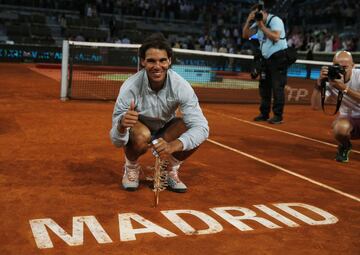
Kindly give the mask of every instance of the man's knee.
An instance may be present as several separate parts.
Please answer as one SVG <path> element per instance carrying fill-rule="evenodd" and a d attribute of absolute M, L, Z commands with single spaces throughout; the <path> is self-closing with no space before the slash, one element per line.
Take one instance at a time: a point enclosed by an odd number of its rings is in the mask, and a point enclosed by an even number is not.
<path fill-rule="evenodd" d="M 130 146 L 132 150 L 134 150 L 142 153 L 146 152 L 147 149 L 151 139 L 151 134 L 149 130 L 147 129 L 138 129 L 130 131 L 130 134 L 128 146 Z"/>
<path fill-rule="evenodd" d="M 351 131 L 352 127 L 350 122 L 346 119 L 340 119 L 336 121 L 333 127 L 333 131 L 335 136 L 350 136 Z"/>

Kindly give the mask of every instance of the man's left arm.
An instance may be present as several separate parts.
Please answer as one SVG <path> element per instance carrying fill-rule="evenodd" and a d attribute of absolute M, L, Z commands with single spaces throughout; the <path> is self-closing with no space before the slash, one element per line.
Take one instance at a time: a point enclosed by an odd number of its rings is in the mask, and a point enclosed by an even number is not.
<path fill-rule="evenodd" d="M 263 21 L 262 20 L 257 22 L 258 28 L 262 30 L 265 36 L 269 39 L 274 42 L 276 42 L 280 40 L 280 36 L 281 32 L 280 30 L 271 30 L 270 28 L 266 27 Z"/>
<path fill-rule="evenodd" d="M 209 135 L 209 128 L 208 123 L 201 109 L 199 104 L 198 99 L 193 89 L 189 85 L 182 89 L 180 97 L 180 110 L 182 113 L 184 122 L 188 130 L 177 139 L 183 144 L 183 150 L 186 151 L 191 150 L 197 147 L 207 139 Z"/>
<path fill-rule="evenodd" d="M 331 81 L 331 85 L 341 91 L 349 97 L 358 102 L 359 104 L 360 102 L 360 92 L 355 90 L 351 88 L 345 84 L 344 85 L 343 79 L 336 79 L 333 81 Z"/>
<path fill-rule="evenodd" d="M 275 43 L 278 42 L 281 38 L 281 33 L 283 32 L 285 33 L 285 29 L 283 21 L 277 16 L 274 16 L 270 17 L 270 22 L 267 27 L 263 20 L 257 22 L 258 27 L 262 30 L 266 37 Z M 285 34 L 283 35 L 285 38 Z"/>

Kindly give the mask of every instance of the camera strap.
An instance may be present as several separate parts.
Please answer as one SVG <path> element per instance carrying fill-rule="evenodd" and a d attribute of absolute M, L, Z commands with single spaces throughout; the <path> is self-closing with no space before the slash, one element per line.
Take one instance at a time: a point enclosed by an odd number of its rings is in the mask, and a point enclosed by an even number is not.
<path fill-rule="evenodd" d="M 270 24 L 273 18 L 278 16 L 272 15 L 267 23 L 266 22 L 266 27 L 270 29 L 271 29 L 271 28 Z M 278 39 L 283 40 L 287 39 L 285 38 L 287 37 L 281 37 Z M 274 41 L 273 44 L 275 44 Z"/>
<path fill-rule="evenodd" d="M 271 15 L 269 19 L 266 23 L 265 26 L 269 29 L 271 30 L 271 28 L 270 24 L 273 18 L 278 16 L 271 14 L 268 15 Z M 262 52 L 262 46 L 263 48 L 264 41 L 261 41 L 260 44 L 260 49 Z M 278 39 L 283 40 L 287 39 L 285 38 L 287 37 L 281 37 Z M 272 42 L 273 46 L 275 43 L 273 40 Z M 268 38 L 265 39 L 268 40 Z"/>
<path fill-rule="evenodd" d="M 326 112 L 325 108 L 326 92 L 326 81 L 324 80 L 325 81 L 321 81 L 320 91 L 321 93 L 321 104 L 323 112 L 328 115 L 333 115 L 337 114 L 338 111 L 341 105 L 343 97 L 343 92 L 339 90 L 338 93 L 338 95 L 336 103 L 336 108 L 334 112 L 335 113 L 330 114 Z"/>
<path fill-rule="evenodd" d="M 267 22 L 266 22 L 265 26 L 269 29 L 271 29 L 270 24 L 271 20 L 276 16 L 274 15 L 273 14 Z M 262 49 L 262 47 L 264 43 L 264 41 L 261 41 L 260 48 L 261 51 Z M 265 36 L 265 33 L 264 36 L 265 37 L 267 41 L 267 39 Z M 269 15 L 271 15 L 270 13 Z M 274 45 L 274 42 L 273 43 Z"/>

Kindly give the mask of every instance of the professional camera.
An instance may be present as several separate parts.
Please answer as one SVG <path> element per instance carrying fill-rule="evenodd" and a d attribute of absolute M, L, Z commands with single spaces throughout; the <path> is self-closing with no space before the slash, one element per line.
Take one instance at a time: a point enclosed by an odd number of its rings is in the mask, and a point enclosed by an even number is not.
<path fill-rule="evenodd" d="M 264 5 L 260 4 L 258 5 L 258 9 L 256 13 L 255 14 L 255 20 L 257 21 L 259 21 L 263 20 L 263 14 L 260 12 L 263 10 L 263 6 Z"/>
<path fill-rule="evenodd" d="M 261 11 L 265 10 L 264 9 L 264 2 L 263 0 L 259 0 L 257 6 L 257 12 L 255 12 L 255 21 L 259 21 L 263 20 L 263 15 Z"/>
<path fill-rule="evenodd" d="M 333 65 L 328 67 L 328 79 L 331 80 L 339 79 L 341 78 L 340 74 L 345 75 L 345 69 L 341 66 L 339 64 L 335 64 Z"/>

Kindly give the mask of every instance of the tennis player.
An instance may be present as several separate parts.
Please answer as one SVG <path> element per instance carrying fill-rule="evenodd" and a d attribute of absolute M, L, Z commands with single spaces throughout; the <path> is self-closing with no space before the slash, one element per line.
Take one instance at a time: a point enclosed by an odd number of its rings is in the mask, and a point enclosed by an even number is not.
<path fill-rule="evenodd" d="M 168 188 L 173 191 L 182 193 L 187 191 L 187 186 L 179 179 L 178 172 L 181 163 L 187 158 L 207 139 L 209 132 L 208 123 L 201 110 L 198 99 L 189 83 L 170 68 L 173 54 L 171 47 L 162 35 L 157 33 L 147 38 L 139 49 L 139 54 L 143 69 L 127 79 L 121 88 L 114 108 L 110 136 L 112 141 L 115 146 L 124 148 L 125 156 L 124 175 L 121 183 L 126 190 L 133 191 L 137 189 L 139 185 L 140 166 L 137 159 L 148 150 L 153 139 L 157 139 L 157 143 L 153 147 L 160 157 L 169 161 Z M 176 117 L 176 111 L 179 107 L 182 117 Z"/>
<path fill-rule="evenodd" d="M 338 143 L 338 148 L 336 156 L 336 160 L 339 162 L 349 162 L 349 154 L 352 148 L 351 139 L 360 139 L 360 69 L 354 69 L 354 62 L 351 53 L 346 51 L 339 51 L 334 55 L 333 63 L 341 66 L 345 71 L 345 75 L 339 74 L 341 78 L 328 81 L 328 85 L 330 94 L 327 96 L 337 97 L 340 90 L 343 94 L 343 97 L 338 116 L 333 123 L 333 130 L 334 136 Z M 321 81 L 328 78 L 328 66 L 323 66 L 321 70 L 319 79 L 317 81 L 312 94 L 311 103 L 313 110 L 321 109 L 321 95 L 320 91 Z"/>

